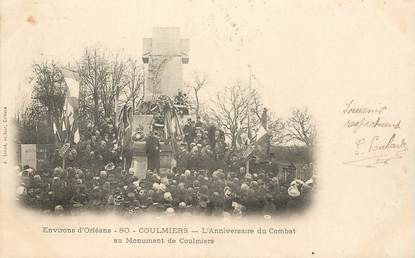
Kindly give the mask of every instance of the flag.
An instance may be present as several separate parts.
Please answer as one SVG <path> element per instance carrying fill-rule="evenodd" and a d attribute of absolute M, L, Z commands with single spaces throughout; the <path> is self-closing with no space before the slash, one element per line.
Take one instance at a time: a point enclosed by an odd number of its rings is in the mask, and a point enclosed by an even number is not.
<path fill-rule="evenodd" d="M 118 93 L 115 98 L 114 109 L 114 115 L 115 119 L 114 124 L 116 127 L 118 124 Z"/>
<path fill-rule="evenodd" d="M 77 143 L 81 140 L 80 139 L 79 129 L 78 127 L 74 134 L 74 142 Z"/>
<path fill-rule="evenodd" d="M 79 99 L 79 80 L 78 75 L 74 72 L 70 70 L 65 68 L 61 68 L 62 75 L 63 75 L 67 86 L 68 94 L 69 96 L 74 98 Z"/>
<path fill-rule="evenodd" d="M 262 125 L 261 125 L 257 132 L 256 137 L 256 141 L 253 143 L 249 145 L 248 145 L 243 154 L 243 156 L 245 159 L 249 158 L 252 154 L 254 152 L 267 152 L 269 139 L 269 135 L 267 131 Z"/>
<path fill-rule="evenodd" d="M 131 129 L 131 117 L 132 113 L 131 111 L 132 109 L 126 105 L 124 105 L 121 110 L 120 113 L 118 120 L 119 121 L 117 127 L 117 139 L 118 145 L 122 150 L 125 146 L 127 142 L 128 143 L 130 140 L 132 134 Z"/>
<path fill-rule="evenodd" d="M 79 134 L 79 129 L 77 119 L 78 119 L 79 101 L 79 80 L 78 75 L 74 72 L 70 70 L 65 68 L 60 68 L 65 81 L 67 87 L 64 107 L 63 118 L 65 124 L 64 128 L 68 131 L 67 136 L 68 137 L 67 141 L 70 141 L 73 136 L 73 142 L 78 143 L 80 139 Z"/>
<path fill-rule="evenodd" d="M 124 129 L 124 136 L 125 142 L 129 142 L 132 135 L 132 121 L 131 123 L 132 117 L 132 109 L 131 107 L 127 107 L 125 111 L 123 117 L 123 122 L 125 126 Z"/>
<path fill-rule="evenodd" d="M 55 122 L 53 122 L 53 129 L 54 133 L 60 143 L 61 139 L 61 138 Z"/>
<path fill-rule="evenodd" d="M 62 131 L 66 131 L 66 121 L 64 120 L 62 120 Z M 62 115 L 64 115 L 63 113 Z"/>
<path fill-rule="evenodd" d="M 120 112 L 117 125 L 117 145 L 120 147 L 124 146 L 123 145 L 123 136 L 125 127 L 124 118 L 124 114 L 126 107 L 126 105 L 125 105 L 121 108 Z"/>
<path fill-rule="evenodd" d="M 64 157 L 65 153 L 66 154 L 70 147 L 70 144 L 69 143 L 65 143 L 59 150 L 59 152 L 58 150 L 60 156 L 63 157 Z"/>
<path fill-rule="evenodd" d="M 245 148 L 250 145 L 250 139 L 249 139 L 247 134 L 246 133 L 242 133 L 238 138 L 239 145 L 244 148 Z"/>
<path fill-rule="evenodd" d="M 255 150 L 255 146 L 253 145 L 248 145 L 244 151 L 243 152 L 242 156 L 244 159 L 248 159 L 254 151 Z"/>
<path fill-rule="evenodd" d="M 174 131 L 172 131 L 176 134 L 175 135 L 180 137 L 181 138 L 183 137 L 183 133 L 182 129 L 180 125 L 179 119 L 176 112 L 174 112 Z"/>
<path fill-rule="evenodd" d="M 252 135 L 251 128 L 250 117 L 248 113 L 248 130 L 247 135 L 248 139 L 252 139 Z"/>

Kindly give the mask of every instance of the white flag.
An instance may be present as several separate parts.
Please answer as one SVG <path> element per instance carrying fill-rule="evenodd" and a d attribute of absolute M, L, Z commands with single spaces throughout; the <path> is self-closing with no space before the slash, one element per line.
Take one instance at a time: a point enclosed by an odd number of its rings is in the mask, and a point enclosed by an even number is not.
<path fill-rule="evenodd" d="M 68 89 L 68 94 L 70 97 L 79 98 L 79 83 L 78 76 L 73 72 L 65 68 L 61 68 L 61 71 L 65 79 Z"/>
<path fill-rule="evenodd" d="M 55 122 L 53 122 L 53 129 L 55 135 L 57 132 L 57 128 Z"/>
<path fill-rule="evenodd" d="M 77 143 L 80 141 L 79 129 L 76 129 L 75 133 L 74 134 L 74 142 Z"/>
<path fill-rule="evenodd" d="M 78 75 L 72 71 L 65 68 L 61 68 L 61 71 L 64 77 L 67 87 L 67 92 L 65 100 L 64 111 L 64 115 L 65 121 L 67 118 L 68 123 L 65 128 L 66 129 L 70 130 L 70 132 L 73 136 L 73 142 L 78 143 L 80 139 L 79 130 L 78 126 L 76 121 L 78 116 L 79 100 L 79 89 L 80 87 Z M 69 138 L 72 136 L 68 136 Z"/>

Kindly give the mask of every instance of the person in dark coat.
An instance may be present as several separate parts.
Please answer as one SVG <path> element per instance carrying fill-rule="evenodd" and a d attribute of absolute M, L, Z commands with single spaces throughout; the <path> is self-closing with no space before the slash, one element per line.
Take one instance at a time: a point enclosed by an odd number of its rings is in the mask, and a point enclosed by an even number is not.
<path fill-rule="evenodd" d="M 193 121 L 189 118 L 187 122 L 184 126 L 183 130 L 184 136 L 184 140 L 187 144 L 189 152 L 191 149 L 190 145 L 193 141 L 196 135 L 194 123 L 194 121 Z"/>
<path fill-rule="evenodd" d="M 160 167 L 160 152 L 161 148 L 159 140 L 157 136 L 152 132 L 151 131 L 149 136 L 146 140 L 146 152 L 148 160 L 148 169 L 150 169 L 153 171 L 159 171 Z"/>
<path fill-rule="evenodd" d="M 216 143 L 215 139 L 215 135 L 216 127 L 213 125 L 211 125 L 208 129 L 208 136 L 209 144 L 210 144 L 212 149 L 216 148 L 215 147 L 215 143 Z"/>

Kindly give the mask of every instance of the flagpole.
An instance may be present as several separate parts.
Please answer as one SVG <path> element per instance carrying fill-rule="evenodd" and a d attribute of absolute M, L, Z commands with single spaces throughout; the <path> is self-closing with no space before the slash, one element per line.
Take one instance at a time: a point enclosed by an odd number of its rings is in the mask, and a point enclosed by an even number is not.
<path fill-rule="evenodd" d="M 250 142 L 251 140 L 251 130 L 250 119 L 251 103 L 249 99 L 248 100 L 248 111 L 247 115 L 248 123 L 248 138 Z M 249 73 L 249 78 L 248 93 L 250 97 L 251 92 L 251 88 L 252 74 L 250 65 L 248 63 Z"/>
<path fill-rule="evenodd" d="M 78 111 L 80 87 L 80 79 L 78 74 L 77 76 L 77 72 L 69 68 L 61 67 L 60 69 L 64 79 L 66 86 L 65 102 L 64 106 L 64 110 L 62 114 L 63 121 L 62 123 L 65 127 L 66 133 L 64 143 L 64 147 L 67 143 L 69 149 L 72 143 L 77 144 L 80 139 L 78 115 Z M 66 162 L 66 150 L 62 157 L 62 167 L 65 168 Z M 71 109 L 70 114 L 68 111 L 69 105 Z M 75 105 L 76 103 L 71 103 L 75 101 L 77 102 L 78 105 Z"/>
<path fill-rule="evenodd" d="M 134 81 L 132 83 L 132 110 L 134 116 L 135 106 L 135 97 L 134 86 L 135 82 L 135 78 L 134 76 Z"/>
<path fill-rule="evenodd" d="M 248 111 L 247 115 L 248 123 L 248 134 L 247 132 L 249 143 L 251 142 L 251 130 L 250 119 L 251 103 L 249 99 L 248 100 Z M 248 63 L 249 73 L 249 77 L 248 92 L 249 96 L 251 93 L 251 88 L 252 74 L 250 65 Z M 251 156 L 248 156 L 246 163 L 246 172 L 248 175 L 250 168 L 250 161 L 249 157 Z"/>
<path fill-rule="evenodd" d="M 118 94 L 119 96 L 118 92 L 117 92 L 115 100 L 114 108 L 115 116 L 114 123 L 114 127 L 116 127 L 117 129 L 116 131 L 118 135 L 118 97 L 119 97 Z"/>
<path fill-rule="evenodd" d="M 65 113 L 63 116 L 63 122 L 65 125 L 66 133 L 64 143 L 65 145 L 67 141 L 69 136 L 69 126 L 66 122 L 66 115 Z M 65 153 L 62 157 L 62 168 L 65 169 Z M 64 112 L 66 113 L 67 108 L 68 104 L 67 96 L 65 96 L 65 110 Z"/>

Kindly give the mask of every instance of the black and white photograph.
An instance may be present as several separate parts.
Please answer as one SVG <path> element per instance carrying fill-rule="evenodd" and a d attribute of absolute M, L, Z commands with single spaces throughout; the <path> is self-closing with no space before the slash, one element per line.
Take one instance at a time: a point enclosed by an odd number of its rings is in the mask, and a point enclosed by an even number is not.
<path fill-rule="evenodd" d="M 0 258 L 134 258 L 139 257 L 162 258 L 294 258 L 415 257 L 415 134 L 415 1 L 409 0 L 112 0 L 0 0 Z"/>
<path fill-rule="evenodd" d="M 29 94 L 16 116 L 18 132 L 17 143 L 19 153 L 17 198 L 21 205 L 46 214 L 62 215 L 89 212 L 115 212 L 127 217 L 152 212 L 171 216 L 178 215 L 239 216 L 259 215 L 265 218 L 303 212 L 311 203 L 312 192 L 316 186 L 316 177 L 313 170 L 313 149 L 316 139 L 316 126 L 311 113 L 306 107 L 292 107 L 288 118 L 279 117 L 277 112 L 267 106 L 262 97 L 263 81 L 250 64 L 245 64 L 246 75 L 226 85 L 215 85 L 214 74 L 209 75 L 191 64 L 191 38 L 181 38 L 180 27 L 153 27 L 151 37 L 142 37 L 142 54 L 126 58 L 100 48 L 85 48 L 79 60 L 61 64 L 47 57 L 33 63 L 25 87 L 30 87 Z M 183 79 L 183 70 L 193 69 L 188 80 Z"/>

